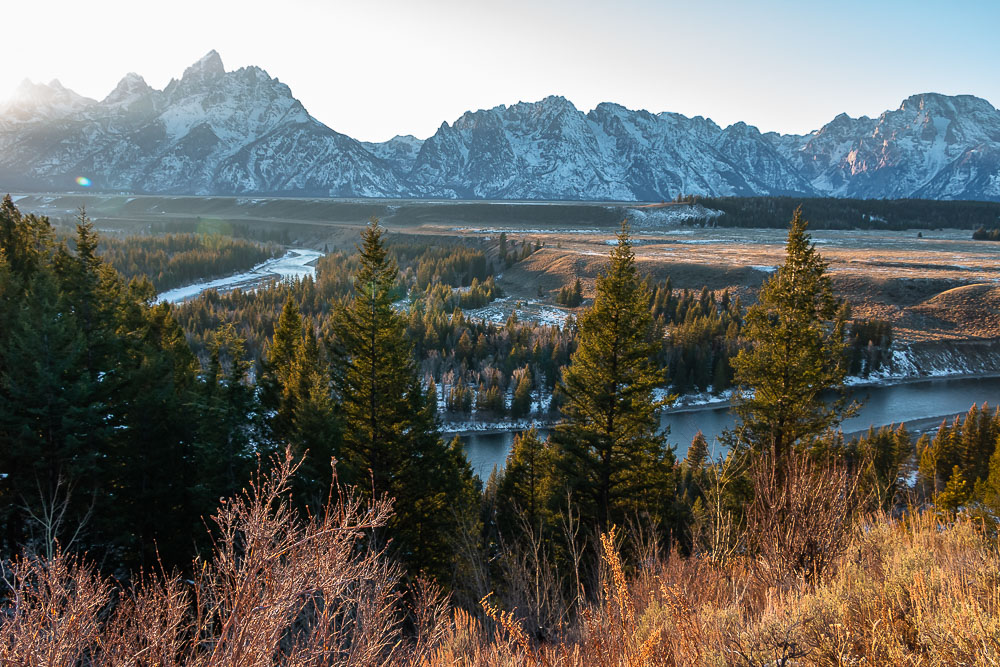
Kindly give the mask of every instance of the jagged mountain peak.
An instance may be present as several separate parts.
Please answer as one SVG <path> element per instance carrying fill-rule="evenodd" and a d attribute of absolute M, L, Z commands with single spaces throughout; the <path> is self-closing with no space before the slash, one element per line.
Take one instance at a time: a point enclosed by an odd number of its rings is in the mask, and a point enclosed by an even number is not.
<path fill-rule="evenodd" d="M 100 104 L 110 106 L 115 106 L 128 105 L 139 99 L 157 92 L 147 84 L 143 77 L 131 71 L 121 79 L 114 90 L 105 97 Z"/>
<path fill-rule="evenodd" d="M 753 138 L 761 136 L 761 134 L 758 128 L 743 121 L 738 121 L 724 128 L 723 132 L 730 135 L 734 135 L 742 137 L 748 137 Z"/>
<path fill-rule="evenodd" d="M 213 77 L 220 76 L 226 73 L 224 67 L 220 54 L 216 50 L 212 49 L 201 58 L 185 70 L 181 79 Z"/>
<path fill-rule="evenodd" d="M 58 79 L 53 79 L 49 84 L 35 83 L 26 78 L 19 85 L 12 96 L 4 106 L 0 108 L 0 118 L 20 122 L 30 122 L 34 120 L 51 120 L 72 115 L 96 104 L 95 100 L 83 96 L 63 86 Z"/>
<path fill-rule="evenodd" d="M 58 98 L 67 98 L 83 100 L 89 99 L 78 94 L 62 85 L 58 79 L 52 79 L 48 84 L 42 83 L 36 83 L 28 78 L 23 79 L 15 90 L 12 101 L 19 100 L 40 100 Z"/>
<path fill-rule="evenodd" d="M 550 95 L 534 102 L 526 102 L 522 101 L 508 108 L 512 111 L 517 109 L 530 110 L 536 110 L 550 112 L 566 112 L 575 113 L 579 111 L 572 102 L 563 96 L 559 95 Z"/>
<path fill-rule="evenodd" d="M 997 111 L 989 101 L 972 95 L 965 94 L 952 96 L 931 92 L 910 95 L 900 104 L 899 111 L 940 113 L 949 114 L 974 112 L 989 113 Z"/>

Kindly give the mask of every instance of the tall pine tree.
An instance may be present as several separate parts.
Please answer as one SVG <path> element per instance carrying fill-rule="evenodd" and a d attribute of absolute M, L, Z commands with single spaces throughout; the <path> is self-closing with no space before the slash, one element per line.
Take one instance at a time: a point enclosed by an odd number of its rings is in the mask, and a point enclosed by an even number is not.
<path fill-rule="evenodd" d="M 397 554 L 416 572 L 422 570 L 443 579 L 451 570 L 453 559 L 451 542 L 460 514 L 470 510 L 474 489 L 472 473 L 459 443 L 444 444 L 438 430 L 435 401 L 422 390 L 413 356 L 412 344 L 405 336 L 406 318 L 393 308 L 393 287 L 399 270 L 387 251 L 384 231 L 373 218 L 363 233 L 354 297 L 335 311 L 333 327 L 334 382 L 343 420 L 343 459 L 349 479 L 378 495 L 387 494 L 395 499 L 395 516 L 389 533 Z"/>
<path fill-rule="evenodd" d="M 561 479 L 575 502 L 580 505 L 582 516 L 602 529 L 625 520 L 634 510 L 648 510 L 661 517 L 669 498 L 669 484 L 674 457 L 660 428 L 659 410 L 663 403 L 655 399 L 654 390 L 664 384 L 664 374 L 655 361 L 663 335 L 651 316 L 649 290 L 639 278 L 627 224 L 623 222 L 606 270 L 597 278 L 594 304 L 580 316 L 577 349 L 557 388 L 564 400 L 562 410 L 564 418 L 552 434 Z"/>
<path fill-rule="evenodd" d="M 331 478 L 330 460 L 340 455 L 340 432 L 329 367 L 320 353 L 319 344 L 311 322 L 303 319 L 294 300 L 289 297 L 285 303 L 267 352 L 262 381 L 262 405 L 268 416 L 270 444 L 275 451 L 290 447 L 295 457 L 305 457 L 297 472 L 293 490 L 298 504 L 315 506 L 326 500 Z"/>
<path fill-rule="evenodd" d="M 758 302 L 747 311 L 742 334 L 751 346 L 741 350 L 732 361 L 736 383 L 740 389 L 733 407 L 740 421 L 729 435 L 730 442 L 770 454 L 777 466 L 792 446 L 837 424 L 853 410 L 842 400 L 829 405 L 821 396 L 825 391 L 842 389 L 847 370 L 845 331 L 847 307 L 834 297 L 826 265 L 806 233 L 807 225 L 800 208 L 795 211 L 788 233 L 785 261 L 761 289 Z"/>

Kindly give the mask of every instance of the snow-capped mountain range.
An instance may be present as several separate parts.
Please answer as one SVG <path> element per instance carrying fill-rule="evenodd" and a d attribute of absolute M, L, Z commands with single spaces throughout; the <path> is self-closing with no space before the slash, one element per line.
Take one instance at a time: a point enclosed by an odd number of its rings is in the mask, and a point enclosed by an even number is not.
<path fill-rule="evenodd" d="M 632 110 L 607 102 L 584 114 L 562 96 L 466 113 L 450 125 L 447 121 L 427 140 L 401 135 L 383 143 L 359 142 L 313 119 L 287 86 L 255 66 L 226 72 L 219 54 L 213 50 L 161 90 L 154 90 L 137 74 L 128 74 L 102 102 L 83 97 L 54 82 L 47 85 L 24 82 L 11 101 L 0 107 L 0 188 L 65 191 L 76 189 L 76 177 L 86 176 L 95 190 L 175 194 L 236 194 L 312 196 L 659 201 L 681 193 L 720 196 L 785 195 L 1000 200 L 1000 112 L 982 98 L 927 93 L 913 96 L 877 118 L 838 116 L 820 129 L 805 135 L 764 134 L 742 122 L 723 128 L 706 118 Z"/>

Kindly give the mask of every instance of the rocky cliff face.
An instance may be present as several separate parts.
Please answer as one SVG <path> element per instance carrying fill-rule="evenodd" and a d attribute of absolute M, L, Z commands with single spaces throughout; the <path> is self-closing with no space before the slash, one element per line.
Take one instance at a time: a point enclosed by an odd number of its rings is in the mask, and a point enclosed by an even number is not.
<path fill-rule="evenodd" d="M 808 136 L 765 134 L 741 122 L 723 129 L 707 118 L 632 110 L 605 102 L 586 114 L 561 97 L 466 113 L 425 140 L 403 135 L 383 143 L 362 143 L 331 129 L 311 117 L 286 86 L 255 66 L 226 73 L 219 55 L 213 50 L 160 92 L 129 73 L 103 101 L 85 99 L 55 82 L 46 85 L 27 82 L 0 112 L 0 187 L 71 190 L 78 175 L 90 178 L 96 190 L 152 193 L 523 199 L 667 200 L 681 193 L 719 196 L 796 194 L 847 197 L 907 197 L 1000 200 L 1000 113 L 984 100 L 970 96 L 916 95 L 876 119 L 840 116 Z"/>

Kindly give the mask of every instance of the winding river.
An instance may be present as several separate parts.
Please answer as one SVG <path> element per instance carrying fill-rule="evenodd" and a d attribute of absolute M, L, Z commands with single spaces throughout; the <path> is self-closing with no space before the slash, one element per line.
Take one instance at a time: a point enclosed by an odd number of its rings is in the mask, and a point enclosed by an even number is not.
<path fill-rule="evenodd" d="M 173 289 L 159 294 L 157 300 L 173 303 L 180 303 L 194 298 L 206 290 L 212 289 L 227 291 L 238 288 L 243 289 L 253 289 L 262 284 L 274 279 L 301 278 L 308 275 L 315 276 L 314 262 L 325 254 L 319 251 L 303 248 L 290 249 L 281 257 L 265 261 L 248 271 L 213 280 L 195 283 L 190 285 Z"/>
<path fill-rule="evenodd" d="M 864 403 L 858 415 L 844 422 L 842 429 L 848 434 L 866 430 L 870 427 L 903 422 L 914 432 L 936 427 L 941 418 L 967 411 L 973 403 L 981 404 L 985 401 L 995 407 L 1000 401 L 1000 377 L 930 379 L 899 384 L 862 387 L 855 388 L 852 393 L 853 399 Z M 676 457 L 682 458 L 697 431 L 701 430 L 717 454 L 723 451 L 716 440 L 721 432 L 733 425 L 734 421 L 727 407 L 702 407 L 663 413 L 661 423 L 669 429 L 668 441 L 676 447 Z M 502 467 L 516 432 L 507 432 L 475 433 L 461 436 L 474 471 L 485 480 L 495 466 Z"/>

